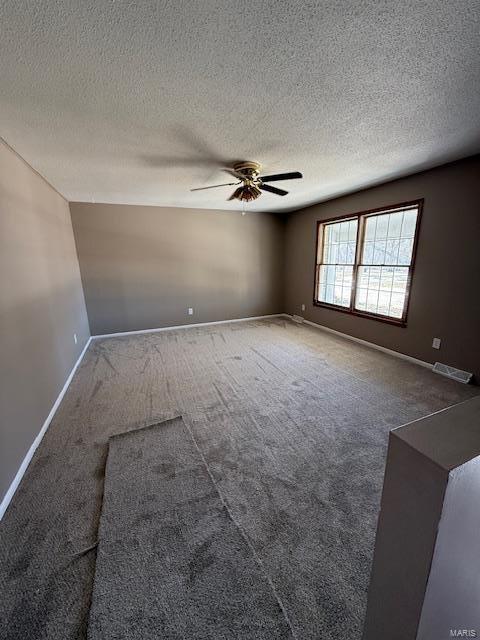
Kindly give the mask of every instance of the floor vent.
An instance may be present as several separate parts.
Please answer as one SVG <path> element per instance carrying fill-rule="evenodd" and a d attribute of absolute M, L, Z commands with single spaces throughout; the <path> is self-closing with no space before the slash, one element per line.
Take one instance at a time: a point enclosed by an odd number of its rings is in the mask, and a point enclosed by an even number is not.
<path fill-rule="evenodd" d="M 298 323 L 302 323 L 304 322 L 304 318 L 302 316 L 296 315 L 295 314 L 292 316 L 292 320 Z"/>
<path fill-rule="evenodd" d="M 467 384 L 471 381 L 473 374 L 438 362 L 436 362 L 433 367 L 433 371 L 440 374 L 460 382 Z"/>

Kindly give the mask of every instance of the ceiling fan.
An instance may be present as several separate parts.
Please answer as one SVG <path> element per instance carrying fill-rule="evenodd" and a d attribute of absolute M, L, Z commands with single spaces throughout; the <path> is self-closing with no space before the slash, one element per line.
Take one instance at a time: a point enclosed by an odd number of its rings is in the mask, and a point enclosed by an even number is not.
<path fill-rule="evenodd" d="M 232 169 L 225 170 L 239 180 L 234 182 L 191 189 L 191 191 L 195 191 L 221 187 L 226 186 L 235 186 L 240 185 L 227 200 L 237 199 L 241 201 L 248 202 L 256 199 L 261 195 L 262 191 L 273 193 L 280 196 L 284 196 L 289 193 L 282 189 L 272 186 L 268 183 L 276 181 L 303 178 L 303 175 L 299 172 L 291 172 L 279 174 L 260 176 L 261 166 L 258 162 L 250 161 L 235 162 Z"/>

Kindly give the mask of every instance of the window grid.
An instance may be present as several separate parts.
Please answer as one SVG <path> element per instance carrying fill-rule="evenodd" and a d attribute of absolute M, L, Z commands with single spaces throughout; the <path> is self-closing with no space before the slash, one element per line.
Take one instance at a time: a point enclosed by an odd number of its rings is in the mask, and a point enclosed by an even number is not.
<path fill-rule="evenodd" d="M 317 230 L 317 262 L 315 286 L 314 304 L 335 308 L 342 311 L 374 318 L 398 324 L 405 324 L 408 306 L 409 292 L 414 264 L 416 245 L 423 200 L 361 213 L 350 216 L 319 222 Z M 354 225 L 356 233 L 354 241 L 353 260 L 346 262 L 338 262 L 338 254 L 332 253 L 328 236 L 332 236 L 330 230 L 334 228 L 341 229 L 342 224 Z M 332 282 L 332 276 L 335 288 L 326 289 Z M 350 249 L 349 258 L 353 254 Z M 336 261 L 330 262 L 334 257 Z"/>
<path fill-rule="evenodd" d="M 358 232 L 358 219 L 354 218 L 325 224 L 322 237 L 322 244 L 320 248 L 320 256 L 317 274 L 317 283 L 316 296 L 328 304 L 349 308 L 351 304 L 353 276 L 353 269 L 355 261 L 356 244 Z"/>
<path fill-rule="evenodd" d="M 355 293 L 355 309 L 393 318 L 401 319 L 404 314 L 404 305 L 406 301 L 407 293 L 408 271 L 410 267 L 413 247 L 414 233 L 409 233 L 408 224 L 408 218 L 416 220 L 418 212 L 414 209 L 379 214 L 365 218 L 365 227 L 374 226 L 373 239 L 371 236 L 365 241 L 371 245 L 370 257 L 374 260 L 365 262 L 366 244 L 364 240 L 358 267 L 359 278 Z M 383 218 L 387 222 L 384 236 L 378 236 L 379 221 Z M 377 243 L 385 244 L 381 251 L 384 260 L 375 260 Z M 398 222 L 397 229 L 391 229 L 391 225 L 395 218 Z M 367 282 L 362 277 L 363 273 L 368 274 Z M 410 225 L 410 229 L 414 232 L 415 226 Z M 399 253 L 403 246 L 403 252 L 402 257 Z M 372 275 L 376 275 L 376 279 L 372 281 Z M 394 250 L 390 254 L 389 247 Z M 387 280 L 391 281 L 388 287 Z M 408 254 L 408 260 L 404 261 Z"/>

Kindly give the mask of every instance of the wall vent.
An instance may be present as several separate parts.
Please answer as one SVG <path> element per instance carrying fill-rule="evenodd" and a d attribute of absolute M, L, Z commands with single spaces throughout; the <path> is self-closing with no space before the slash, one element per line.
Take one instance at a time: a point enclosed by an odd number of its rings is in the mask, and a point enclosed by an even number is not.
<path fill-rule="evenodd" d="M 292 320 L 298 323 L 302 323 L 304 322 L 304 318 L 302 316 L 296 315 L 295 314 L 292 316 Z"/>
<path fill-rule="evenodd" d="M 433 367 L 433 371 L 440 374 L 460 382 L 467 384 L 472 380 L 473 374 L 462 370 L 457 369 L 439 362 L 436 362 Z"/>

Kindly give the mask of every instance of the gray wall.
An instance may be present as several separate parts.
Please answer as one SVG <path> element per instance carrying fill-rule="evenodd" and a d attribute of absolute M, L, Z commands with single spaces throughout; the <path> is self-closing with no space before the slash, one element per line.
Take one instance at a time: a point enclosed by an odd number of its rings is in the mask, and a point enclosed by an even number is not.
<path fill-rule="evenodd" d="M 0 501 L 10 485 L 23 459 L 42 426 L 89 336 L 89 331 L 69 211 L 68 203 L 6 145 L 0 141 L 0 354 Z M 79 339 L 75 346 L 73 337 L 74 331 Z"/>
<path fill-rule="evenodd" d="M 480 155 L 472 158 L 398 180 L 304 209 L 289 215 L 286 223 L 285 310 L 331 328 L 429 362 L 440 361 L 475 373 L 478 382 L 480 370 Z M 313 305 L 316 224 L 318 220 L 411 200 L 425 198 L 407 325 L 403 328 L 319 307 Z M 440 337 L 442 341 L 441 349 L 437 351 L 431 347 L 433 337 Z M 301 311 L 302 302 L 306 304 L 306 312 Z"/>
<path fill-rule="evenodd" d="M 276 313 L 282 312 L 284 222 L 272 214 L 242 214 L 230 212 L 142 206 L 72 203 L 70 207 L 92 335 Z M 187 307 L 194 307 L 194 316 L 187 315 Z"/>

